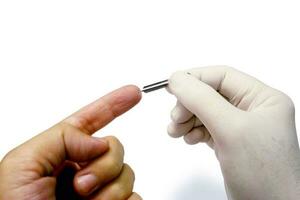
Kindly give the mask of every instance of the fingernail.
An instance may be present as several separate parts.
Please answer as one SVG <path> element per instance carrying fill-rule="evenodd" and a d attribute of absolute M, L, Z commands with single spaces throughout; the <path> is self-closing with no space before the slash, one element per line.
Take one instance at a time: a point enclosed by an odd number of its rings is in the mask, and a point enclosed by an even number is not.
<path fill-rule="evenodd" d="M 94 191 L 97 185 L 97 177 L 95 175 L 91 174 L 86 174 L 88 175 L 83 175 L 78 178 L 77 181 L 78 186 L 81 193 L 82 192 L 84 194 L 89 194 L 93 191 Z"/>

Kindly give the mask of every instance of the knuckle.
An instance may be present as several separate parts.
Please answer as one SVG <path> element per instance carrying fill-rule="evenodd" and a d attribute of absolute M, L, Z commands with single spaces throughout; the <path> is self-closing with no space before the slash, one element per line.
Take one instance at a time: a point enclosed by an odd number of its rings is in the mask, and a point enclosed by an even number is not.
<path fill-rule="evenodd" d="M 295 111 L 295 106 L 293 101 L 290 96 L 286 95 L 288 94 L 283 94 L 284 101 L 286 106 L 289 111 Z"/>
<path fill-rule="evenodd" d="M 285 112 L 286 110 L 288 114 L 292 113 L 293 115 L 295 111 L 295 106 L 293 100 L 292 101 L 291 97 L 284 93 L 280 91 L 276 90 L 274 92 L 273 90 L 275 102 L 279 105 L 281 105 L 284 110 L 285 108 Z"/>
<path fill-rule="evenodd" d="M 174 133 L 174 130 L 173 125 L 174 127 L 173 123 L 170 123 L 167 127 L 167 131 L 170 136 L 173 137 Z"/>
<path fill-rule="evenodd" d="M 227 65 L 223 65 L 219 66 L 219 67 L 226 71 L 229 70 L 227 71 L 234 70 L 236 69 L 232 67 Z"/>
<path fill-rule="evenodd" d="M 64 122 L 61 122 L 57 124 L 53 127 L 57 132 L 58 130 L 62 132 L 67 131 L 70 127 L 71 125 L 68 124 Z"/>
<path fill-rule="evenodd" d="M 134 192 L 133 192 L 131 196 L 130 195 L 130 199 L 127 200 L 142 200 L 142 197 L 138 194 Z"/>
<path fill-rule="evenodd" d="M 178 138 L 182 136 L 183 135 L 184 135 L 180 130 L 181 126 L 180 124 L 172 123 L 172 122 L 168 125 L 167 129 L 168 135 L 173 138 Z"/>
<path fill-rule="evenodd" d="M 114 136 L 109 136 L 105 137 L 107 138 L 109 142 L 115 145 L 119 145 L 117 146 L 122 145 L 118 138 Z"/>
<path fill-rule="evenodd" d="M 127 198 L 129 192 L 126 190 L 128 190 L 126 186 L 122 184 L 118 184 L 114 185 L 114 186 L 113 190 L 116 196 L 115 197 L 116 200 L 119 200 Z"/>
<path fill-rule="evenodd" d="M 130 167 L 131 166 L 125 163 L 123 166 L 123 170 L 127 173 L 128 173 L 128 174 L 134 182 L 135 179 L 135 174 L 134 170 Z"/>
<path fill-rule="evenodd" d="M 191 138 L 190 137 L 189 135 L 185 135 L 183 138 L 185 143 L 189 145 L 192 145 L 197 143 L 199 142 L 197 142 Z"/>
<path fill-rule="evenodd" d="M 72 125 L 66 122 L 63 121 L 59 123 L 52 128 L 50 128 L 50 132 L 52 130 L 59 132 L 60 134 L 64 134 L 69 132 L 73 132 L 74 130 L 79 131 L 79 129 L 78 129 Z"/>
<path fill-rule="evenodd" d="M 204 134 L 201 132 L 197 132 L 197 134 L 195 137 L 195 133 L 190 133 L 184 136 L 183 138 L 185 142 L 186 143 L 190 145 L 193 145 L 198 143 L 201 142 L 206 142 L 202 140 L 204 139 Z M 201 134 L 203 135 L 200 135 Z"/>
<path fill-rule="evenodd" d="M 116 175 L 120 173 L 122 169 L 122 163 L 117 160 L 118 159 L 113 158 L 109 158 L 106 163 L 107 167 L 112 175 Z"/>
<path fill-rule="evenodd" d="M 236 71 L 236 69 L 230 66 L 226 65 L 211 65 L 207 66 L 204 66 L 204 68 L 210 68 L 214 70 L 220 71 L 220 72 L 224 71 L 222 72 L 232 71 Z"/>
<path fill-rule="evenodd" d="M 108 140 L 110 147 L 114 149 L 120 153 L 122 155 L 124 155 L 124 148 L 122 144 L 118 138 L 114 136 L 107 136 L 106 139 Z"/>
<path fill-rule="evenodd" d="M 128 198 L 132 193 L 134 182 L 134 173 L 130 166 L 128 164 L 124 164 L 123 167 L 122 172 L 122 176 L 125 177 L 126 177 L 126 183 L 125 181 L 121 181 L 114 185 L 114 188 L 115 194 L 118 194 L 118 199 L 121 199 Z"/>
<path fill-rule="evenodd" d="M 49 133 L 54 134 L 56 134 L 62 137 L 67 136 L 70 131 L 71 133 L 70 128 L 71 130 L 71 125 L 68 124 L 64 122 L 61 122 L 59 123 L 53 127 L 49 129 Z"/>
<path fill-rule="evenodd" d="M 10 150 L 7 154 L 6 152 L 6 154 L 2 159 L 0 163 L 0 166 L 5 166 L 9 164 L 11 160 L 12 159 L 14 158 L 17 150 L 15 149 Z"/>

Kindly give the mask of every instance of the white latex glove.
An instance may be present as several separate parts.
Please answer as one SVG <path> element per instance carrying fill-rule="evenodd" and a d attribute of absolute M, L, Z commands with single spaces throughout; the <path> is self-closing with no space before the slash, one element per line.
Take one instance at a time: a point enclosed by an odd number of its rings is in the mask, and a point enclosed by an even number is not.
<path fill-rule="evenodd" d="M 283 93 L 268 86 L 254 78 L 229 67 L 223 66 L 214 66 L 212 67 L 198 68 L 174 73 L 169 80 L 168 90 L 177 97 L 178 102 L 171 114 L 172 122 L 168 128 L 169 134 L 174 137 L 184 136 L 184 140 L 191 145 L 200 142 L 205 142 L 214 149 L 221 166 L 228 198 L 236 200 L 272 200 L 276 199 L 293 200 L 300 199 L 300 153 L 295 126 L 293 101 Z"/>

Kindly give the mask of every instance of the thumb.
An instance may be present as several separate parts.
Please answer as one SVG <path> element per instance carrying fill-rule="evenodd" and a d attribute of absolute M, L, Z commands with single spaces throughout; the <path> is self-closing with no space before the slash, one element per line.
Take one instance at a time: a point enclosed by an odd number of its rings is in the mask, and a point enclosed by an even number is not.
<path fill-rule="evenodd" d="M 175 95 L 177 98 L 186 108 L 197 116 L 210 131 L 215 127 L 222 126 L 231 122 L 227 119 L 232 119 L 233 116 L 237 114 L 238 109 L 231 104 L 221 95 L 217 91 L 207 84 L 206 84 L 190 74 L 182 71 L 175 72 L 170 78 L 168 87 L 171 93 Z"/>
<path fill-rule="evenodd" d="M 39 177 L 47 175 L 51 175 L 65 160 L 69 160 L 77 162 L 81 162 L 88 161 L 102 154 L 108 150 L 108 143 L 103 139 L 92 137 L 82 132 L 76 128 L 66 123 L 60 123 L 58 124 L 23 144 L 8 154 L 8 160 L 13 160 L 13 163 L 19 163 L 22 170 L 26 170 L 38 173 Z M 13 168 L 17 170 L 18 165 Z M 27 166 L 25 168 L 21 166 Z M 37 177 L 31 177 L 34 178 L 39 178 Z"/>

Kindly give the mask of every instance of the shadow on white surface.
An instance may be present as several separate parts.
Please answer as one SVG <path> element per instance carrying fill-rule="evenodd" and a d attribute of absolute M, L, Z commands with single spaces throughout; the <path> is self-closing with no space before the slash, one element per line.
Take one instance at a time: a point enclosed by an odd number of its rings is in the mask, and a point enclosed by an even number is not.
<path fill-rule="evenodd" d="M 199 199 L 206 200 L 206 199 L 213 200 L 225 200 L 227 199 L 226 194 L 224 187 L 221 183 L 215 182 L 212 180 L 210 180 L 206 177 L 201 177 L 197 176 L 199 177 L 191 177 L 184 182 L 179 185 L 178 188 L 174 193 L 170 199 L 171 200 L 201 200 Z"/>

